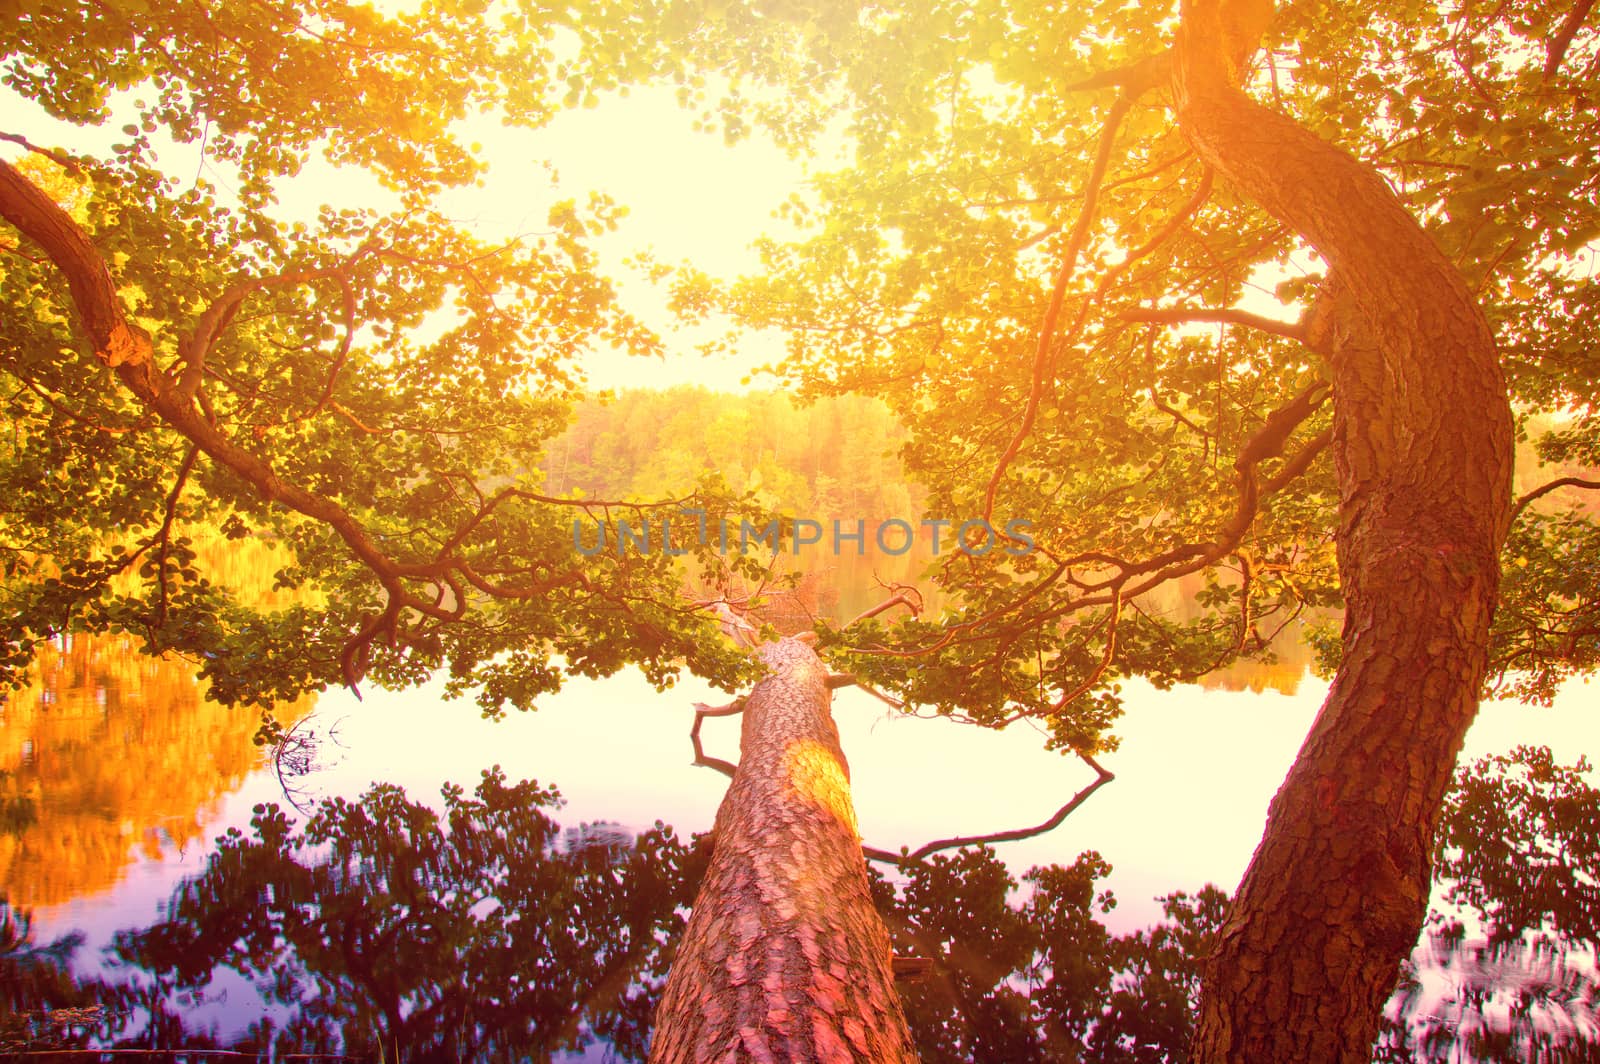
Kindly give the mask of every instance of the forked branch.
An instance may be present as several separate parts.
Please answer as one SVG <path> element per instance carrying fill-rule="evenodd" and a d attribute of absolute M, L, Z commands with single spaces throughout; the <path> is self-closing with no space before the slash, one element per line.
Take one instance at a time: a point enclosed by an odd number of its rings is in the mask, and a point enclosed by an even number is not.
<path fill-rule="evenodd" d="M 1080 751 L 1077 756 L 1096 773 L 1096 778 L 1075 794 L 1048 819 L 1034 827 L 1001 831 L 976 836 L 958 836 L 931 841 L 902 856 L 872 847 L 863 847 L 864 854 L 871 859 L 896 864 L 923 859 L 936 852 L 968 846 L 1017 841 L 1045 834 L 1058 827 L 1099 789 L 1114 779 L 1114 774 L 1104 768 L 1091 756 Z"/>

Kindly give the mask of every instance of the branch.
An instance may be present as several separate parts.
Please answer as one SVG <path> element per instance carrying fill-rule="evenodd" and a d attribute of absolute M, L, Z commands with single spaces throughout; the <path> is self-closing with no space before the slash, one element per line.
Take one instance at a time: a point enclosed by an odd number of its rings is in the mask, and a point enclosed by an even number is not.
<path fill-rule="evenodd" d="M 345 333 L 323 396 L 316 409 L 320 410 L 331 394 L 334 378 L 348 354 L 353 338 L 355 311 L 355 300 L 348 281 L 347 271 L 352 264 L 372 249 L 369 244 L 363 244 L 338 267 L 290 271 L 237 281 L 200 314 L 190 335 L 179 342 L 178 356 L 184 367 L 178 378 L 177 391 L 182 398 L 194 399 L 204 375 L 205 361 L 220 334 L 231 322 L 246 297 L 257 291 L 332 278 L 341 285 Z"/>
<path fill-rule="evenodd" d="M 862 621 L 876 616 L 897 605 L 905 605 L 911 612 L 913 617 L 920 616 L 923 609 L 922 597 L 915 588 L 904 585 L 895 585 L 896 595 L 866 610 L 841 627 L 840 632 Z"/>
<path fill-rule="evenodd" d="M 372 436 L 390 435 L 396 430 L 375 428 L 367 425 L 348 409 L 336 401 L 325 401 L 325 407 L 343 418 L 361 433 Z"/>
<path fill-rule="evenodd" d="M 1318 383 L 1272 413 L 1246 444 L 1238 461 L 1238 498 L 1234 514 L 1212 543 L 1183 543 L 1142 562 L 1131 562 L 1095 551 L 1067 559 L 1016 600 L 977 619 L 953 626 L 932 644 L 910 650 L 851 647 L 851 651 L 909 657 L 931 653 L 958 641 L 971 641 L 981 636 L 958 640 L 960 631 L 987 626 L 995 619 L 1016 610 L 1059 578 L 1068 566 L 1091 563 L 1114 567 L 1118 572 L 1095 584 L 1074 583 L 1086 590 L 1103 592 L 1074 599 L 1027 617 L 1023 624 L 1042 625 L 1088 608 L 1126 603 L 1170 581 L 1210 565 L 1236 551 L 1263 501 L 1303 474 L 1332 440 L 1331 426 L 1310 439 L 1269 479 L 1261 483 L 1256 472 L 1257 463 L 1272 455 L 1265 453 L 1274 439 L 1279 450 L 1284 440 L 1277 434 L 1302 422 L 1326 396 L 1326 385 Z M 1146 577 L 1130 584 L 1132 577 Z"/>
<path fill-rule="evenodd" d="M 699 703 L 695 703 L 696 715 L 690 734 L 695 757 L 692 765 L 712 768 L 731 779 L 735 776 L 737 765 L 719 758 L 712 758 L 705 755 L 700 736 L 700 729 L 704 718 L 708 716 L 727 716 L 742 712 L 745 707 L 746 699 L 742 696 L 726 706 L 710 709 Z"/>
<path fill-rule="evenodd" d="M 1104 646 L 1101 660 L 1088 676 L 1074 688 L 1064 691 L 1051 706 L 1052 712 L 1059 712 L 1093 688 L 1109 667 L 1115 655 L 1117 631 L 1123 601 L 1120 586 L 1113 586 L 1110 608 L 1105 624 Z"/>
<path fill-rule="evenodd" d="M 826 678 L 826 685 L 830 691 L 850 686 L 856 687 L 897 710 L 906 710 L 906 703 L 885 693 L 874 686 L 863 681 L 854 675 L 847 673 L 829 673 Z"/>
<path fill-rule="evenodd" d="M 1577 0 L 1555 35 L 1548 43 L 1543 79 L 1548 82 L 1558 70 L 1569 48 L 1593 7 L 1595 0 Z"/>
<path fill-rule="evenodd" d="M 1234 308 L 1206 308 L 1172 307 L 1168 308 L 1136 308 L 1121 312 L 1119 316 L 1125 321 L 1158 324 L 1217 323 L 1243 326 L 1301 342 L 1306 342 L 1306 330 L 1301 323 L 1279 321 Z"/>
<path fill-rule="evenodd" d="M 1197 425 L 1181 412 L 1164 401 L 1157 385 L 1152 385 L 1150 392 L 1152 403 L 1156 409 L 1166 414 L 1187 427 L 1202 437 L 1203 444 L 1208 447 L 1211 434 Z"/>
<path fill-rule="evenodd" d="M 1250 635 L 1254 630 L 1254 620 L 1252 614 L 1252 588 L 1254 577 L 1253 563 L 1248 553 L 1241 550 L 1235 553 L 1240 562 L 1241 582 L 1239 590 L 1240 615 L 1237 638 L 1233 645 L 1225 649 L 1209 664 L 1191 673 L 1176 675 L 1179 682 L 1193 682 L 1221 668 L 1229 659 L 1238 657 L 1243 652 Z"/>
<path fill-rule="evenodd" d="M 60 167 L 77 176 L 81 176 L 84 172 L 75 161 L 65 154 L 59 151 L 42 147 L 31 142 L 24 137 L 16 134 L 0 132 L 0 141 L 10 142 L 19 145 L 29 152 L 37 154 L 50 160 Z"/>
<path fill-rule="evenodd" d="M 1591 490 L 1600 489 L 1600 482 L 1571 476 L 1559 478 L 1530 491 L 1517 499 L 1512 510 L 1511 521 L 1515 522 L 1529 505 L 1543 496 L 1563 487 L 1574 487 Z"/>
<path fill-rule="evenodd" d="M 983 845 L 1000 842 L 1016 841 L 1038 836 L 1053 830 L 1103 786 L 1114 779 L 1114 774 L 1102 767 L 1089 755 L 1080 751 L 1077 756 L 1097 773 L 1097 778 L 1078 792 L 1051 817 L 1036 827 L 997 832 L 976 836 L 960 836 L 932 841 L 905 855 L 891 855 L 875 848 L 863 847 L 864 854 L 871 859 L 899 864 L 920 860 L 936 852 L 971 845 Z"/>
<path fill-rule="evenodd" d="M 1160 248 L 1181 230 L 1210 195 L 1214 175 L 1208 165 L 1188 201 L 1147 241 L 1127 254 L 1121 261 L 1102 273 L 1091 295 L 1081 302 L 1077 315 L 1063 342 L 1063 346 L 1074 342 L 1081 333 L 1091 308 L 1098 305 L 1113 283 L 1136 262 Z M 1059 309 L 1059 302 L 1054 300 L 1040 338 L 1041 345 L 1036 354 L 1035 373 L 1024 420 L 1002 456 L 987 488 L 985 518 L 992 516 L 995 492 L 1006 467 L 1015 456 L 1031 428 L 1044 385 L 1048 382 L 1048 331 L 1054 328 L 1053 312 Z M 1102 154 L 1096 159 L 1097 179 L 1103 178 L 1105 153 L 1109 146 L 1109 138 L 1102 141 Z M 1057 297 L 1064 282 L 1064 277 L 1058 282 Z M 1086 202 L 1084 218 L 1093 205 Z"/>
<path fill-rule="evenodd" d="M 136 432 L 148 426 L 147 420 L 125 427 L 105 425 L 72 409 L 50 395 L 40 386 L 32 380 L 17 373 L 17 379 L 29 390 L 62 416 L 86 426 L 93 430 L 111 435 L 119 435 Z"/>
<path fill-rule="evenodd" d="M 984 512 L 985 519 L 992 517 L 996 492 L 1007 468 L 1031 430 L 1046 382 L 1052 343 L 1068 285 L 1075 272 L 1076 264 L 1086 242 L 1098 203 L 1101 188 L 1120 125 L 1131 108 L 1131 98 L 1123 94 L 1113 103 L 1103 126 L 1097 150 L 1084 191 L 1082 207 L 1068 240 L 1040 329 L 1036 346 L 1029 397 L 1020 425 L 997 464 L 986 490 Z"/>
<path fill-rule="evenodd" d="M 158 606 L 153 627 L 159 628 L 165 625 L 168 603 L 168 591 L 166 565 L 170 535 L 176 519 L 177 505 L 198 457 L 199 449 L 191 444 L 181 464 L 174 484 L 166 500 L 163 522 L 156 535 L 154 542 L 158 544 L 156 555 L 158 584 Z"/>
<path fill-rule="evenodd" d="M 204 312 L 186 341 L 185 383 L 176 380 L 154 363 L 151 337 L 128 319 L 107 264 L 85 231 L 56 203 L 8 162 L 0 159 L 0 215 L 40 246 L 66 279 L 79 322 L 96 358 L 113 369 L 124 387 L 149 410 L 206 455 L 250 484 L 265 502 L 281 504 L 332 529 L 357 561 L 372 572 L 386 595 L 385 609 L 365 623 L 346 645 L 339 659 L 347 683 L 364 673 L 371 641 L 382 632 L 397 640 L 402 612 L 409 609 L 435 619 L 452 620 L 461 615 L 461 601 L 451 610 L 406 592 L 407 580 L 447 581 L 450 573 L 466 573 L 465 563 L 443 551 L 431 562 L 404 562 L 391 557 L 356 518 L 334 500 L 282 479 L 267 460 L 241 446 L 219 429 L 203 395 L 184 391 L 203 367 L 204 353 L 245 296 L 256 289 L 334 275 L 335 270 L 300 271 L 238 282 Z M 344 265 L 371 249 L 363 244 Z M 543 501 L 577 503 L 517 493 Z"/>
<path fill-rule="evenodd" d="M 152 359 L 150 336 L 126 320 L 108 267 L 81 227 L 63 210 L 10 163 L 0 159 L 0 215 L 40 246 L 65 277 L 81 324 L 96 357 L 109 367 L 145 365 Z"/>
<path fill-rule="evenodd" d="M 703 703 L 693 703 L 697 715 L 691 733 L 691 735 L 698 735 L 702 718 L 709 717 L 720 717 L 736 715 L 744 711 L 746 702 L 745 697 L 741 697 L 728 704 L 718 707 L 711 707 Z"/>
<path fill-rule="evenodd" d="M 1115 69 L 1097 73 L 1065 87 L 1066 92 L 1089 91 L 1112 87 L 1118 88 L 1131 100 L 1170 81 L 1172 66 L 1172 54 L 1170 49 Z"/>
<path fill-rule="evenodd" d="M 1268 459 L 1279 455 L 1292 432 L 1316 410 L 1331 392 L 1326 382 L 1317 381 L 1279 408 L 1271 412 L 1246 443 L 1235 462 L 1235 469 L 1242 472 Z"/>

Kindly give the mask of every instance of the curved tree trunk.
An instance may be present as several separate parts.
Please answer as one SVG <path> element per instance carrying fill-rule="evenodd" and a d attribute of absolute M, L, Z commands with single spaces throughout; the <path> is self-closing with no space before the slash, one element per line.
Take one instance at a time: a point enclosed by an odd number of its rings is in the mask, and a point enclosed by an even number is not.
<path fill-rule="evenodd" d="M 1199 153 L 1249 197 L 1300 233 L 1331 264 L 1330 281 L 1310 321 L 1314 344 L 1330 358 L 1335 400 L 1333 450 L 1341 492 L 1338 559 L 1346 607 L 1343 657 L 1335 683 L 1269 813 L 1267 827 L 1206 966 L 1192 1058 L 1198 1062 L 1366 1061 L 1399 967 L 1420 932 L 1429 892 L 1431 843 L 1440 804 L 1478 701 L 1509 513 L 1513 422 L 1490 328 L 1458 273 L 1376 173 L 1281 115 L 1249 100 L 1237 87 L 1237 66 L 1256 45 L 1239 28 L 1261 25 L 1272 6 L 1246 0 L 1187 0 L 1175 56 L 1175 85 L 1181 126 Z"/>
<path fill-rule="evenodd" d="M 716 817 L 713 858 L 697 897 L 658 1011 L 650 1059 L 661 1064 L 692 1061 L 913 1061 L 915 1055 L 892 976 L 889 934 L 872 902 L 849 789 L 848 771 L 831 714 L 826 670 L 810 646 L 790 638 L 758 650 L 771 672 L 748 696 L 743 714 L 740 764 Z"/>

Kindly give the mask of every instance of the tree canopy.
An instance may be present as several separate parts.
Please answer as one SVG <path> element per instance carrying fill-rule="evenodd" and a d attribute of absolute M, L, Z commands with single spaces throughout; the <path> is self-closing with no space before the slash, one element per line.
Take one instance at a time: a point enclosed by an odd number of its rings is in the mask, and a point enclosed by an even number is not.
<path fill-rule="evenodd" d="M 789 42 L 836 75 L 783 86 L 814 106 L 835 108 L 855 150 L 850 167 L 816 175 L 816 201 L 788 207 L 806 239 L 765 245 L 765 273 L 721 287 L 691 271 L 681 279 L 686 303 L 723 305 L 751 325 L 783 327 L 790 339 L 787 372 L 807 392 L 879 394 L 912 431 L 907 466 L 930 486 L 930 509 L 957 514 L 1026 514 L 1046 530 L 1033 557 L 954 558 L 939 578 L 961 592 L 961 611 L 941 624 L 906 624 L 886 645 L 925 653 L 855 663 L 915 701 L 962 707 L 992 721 L 1022 710 L 1049 715 L 1062 742 L 1094 744 L 1107 720 L 1103 696 L 1121 674 L 1178 681 L 1265 649 L 1265 636 L 1292 616 L 1325 617 L 1342 602 L 1333 569 L 1338 497 L 1328 459 L 1330 370 L 1306 328 L 1327 264 L 1302 237 L 1218 179 L 1170 117 L 1171 98 L 1148 67 L 1170 63 L 1170 31 L 1155 8 L 937 3 L 867 8 L 840 38 L 802 18 Z M 1250 87 L 1304 127 L 1330 137 L 1383 177 L 1465 279 L 1492 321 L 1531 461 L 1507 557 L 1504 604 L 1497 615 L 1492 671 L 1512 690 L 1546 700 L 1563 677 L 1594 667 L 1593 510 L 1573 494 L 1530 495 L 1595 465 L 1597 362 L 1589 278 L 1600 221 L 1591 166 L 1596 41 L 1579 5 L 1454 5 L 1447 11 L 1303 3 L 1282 6 L 1267 33 Z M 1210 574 L 1206 615 L 1180 624 L 1143 608 L 1141 591 L 1194 570 Z M 1325 622 L 1318 637 L 1328 669 L 1340 659 L 1338 632 Z M 883 638 L 866 632 L 846 642 L 865 649 Z"/>
<path fill-rule="evenodd" d="M 439 212 L 438 196 L 481 170 L 459 121 L 484 110 L 530 126 L 624 84 L 669 79 L 732 138 L 760 130 L 800 154 L 841 135 L 854 152 L 849 168 L 813 174 L 813 197 L 784 208 L 805 239 L 764 245 L 764 274 L 722 285 L 686 264 L 674 273 L 679 308 L 787 330 L 787 372 L 805 393 L 881 396 L 912 435 L 905 463 L 941 514 L 1024 516 L 1048 532 L 1029 556 L 953 557 L 938 578 L 960 594 L 950 617 L 906 624 L 859 670 L 911 699 L 994 723 L 1022 711 L 1049 719 L 1061 745 L 1094 748 L 1113 715 L 1118 675 L 1183 680 L 1264 648 L 1287 619 L 1337 608 L 1326 369 L 1302 322 L 1326 265 L 1290 229 L 1219 182 L 1167 116 L 1168 28 L 1152 9 L 926 3 L 909 7 L 604 5 L 565 9 L 449 3 L 391 15 L 346 4 L 25 6 L 6 33 L 6 84 L 51 119 L 99 131 L 100 152 L 36 148 L 6 170 L 5 215 L 20 232 L 5 270 L 11 433 L 5 461 L 12 670 L 46 634 L 76 625 L 139 631 L 155 646 L 202 652 L 221 698 L 275 695 L 367 672 L 400 683 L 447 661 L 522 700 L 558 682 L 550 653 L 591 671 L 638 656 L 661 678 L 679 661 L 716 676 L 731 667 L 671 603 L 674 572 L 651 559 L 574 558 L 564 507 L 537 491 L 543 451 L 582 381 L 582 353 L 601 345 L 655 352 L 662 341 L 619 306 L 587 243 L 619 220 L 617 204 L 552 201 L 548 229 L 491 247 Z M 1306 128 L 1330 133 L 1385 178 L 1467 279 L 1493 321 L 1520 418 L 1542 429 L 1525 444 L 1552 466 L 1529 493 L 1595 462 L 1590 243 L 1597 233 L 1587 125 L 1595 44 L 1581 9 L 1462 6 L 1452 15 L 1296 3 L 1273 19 L 1252 85 Z M 1493 660 L 1522 694 L 1547 699 L 1562 676 L 1593 666 L 1592 521 L 1555 493 L 1518 509 Z M 297 555 L 282 579 L 328 592 L 320 610 L 241 611 L 196 567 L 180 533 L 185 520 L 281 537 Z M 277 207 L 333 162 L 365 171 L 388 193 L 385 207 L 332 203 L 305 220 Z M 1181 624 L 1142 607 L 1138 594 L 1180 573 L 1208 573 L 1207 612 Z M 192 181 L 169 172 L 180 148 L 206 162 Z M 1330 668 L 1340 653 L 1331 629 L 1320 639 Z M 424 83 L 430 104 L 414 107 L 406 86 Z"/>
<path fill-rule="evenodd" d="M 679 570 L 662 556 L 583 559 L 570 550 L 570 521 L 596 510 L 541 494 L 540 462 L 583 378 L 579 355 L 605 346 L 645 355 L 661 341 L 619 305 L 589 243 L 616 223 L 620 208 L 603 198 L 549 200 L 543 228 L 489 244 L 443 213 L 440 196 L 481 172 L 459 123 L 479 113 L 530 126 L 654 66 L 628 45 L 627 10 L 442 4 L 396 14 L 337 3 L 23 5 L 3 32 L 5 84 L 36 107 L 23 117 L 59 141 L 6 132 L 24 156 L 0 165 L 0 211 L 12 227 L 2 276 L 9 432 L 3 455 L 8 675 L 17 676 L 43 638 L 70 629 L 121 630 L 201 658 L 214 698 L 264 701 L 335 681 L 411 682 L 444 664 L 484 684 L 486 706 L 525 703 L 558 684 L 562 668 L 601 674 L 633 659 L 662 683 L 683 666 L 730 678 L 739 668 L 677 597 Z M 315 587 L 321 604 L 263 611 L 230 596 L 197 557 L 188 530 L 202 526 L 270 537 L 292 550 L 280 582 Z M 366 176 L 365 202 L 322 202 L 331 166 Z M 726 503 L 714 489 L 696 500 L 713 511 Z M 199 160 L 193 174 L 174 174 L 174 159 Z"/>
<path fill-rule="evenodd" d="M 347 3 L 22 5 L 5 29 L 4 78 L 50 129 L 122 130 L 120 142 L 73 149 L 8 131 L 24 157 L 0 164 L 0 213 L 9 223 L 0 346 L 12 431 L 0 450 L 10 674 L 63 629 L 120 630 L 199 656 L 218 698 L 264 700 L 337 680 L 406 683 L 444 666 L 492 710 L 633 660 L 660 684 L 684 667 L 727 683 L 750 671 L 681 595 L 682 569 L 666 553 L 575 553 L 569 522 L 681 509 L 754 514 L 760 504 L 711 477 L 686 501 L 548 495 L 545 444 L 564 424 L 587 350 L 662 348 L 599 272 L 589 242 L 620 218 L 607 200 L 552 202 L 545 230 L 491 243 L 447 217 L 440 196 L 479 171 L 459 122 L 485 110 L 526 126 L 630 84 L 666 83 L 730 139 L 760 132 L 802 157 L 833 158 L 783 210 L 799 237 L 765 242 L 758 276 L 717 279 L 692 262 L 658 269 L 685 319 L 718 313 L 789 337 L 782 374 L 805 395 L 875 395 L 909 433 L 901 457 L 941 518 L 1031 521 L 1030 549 L 951 552 L 930 575 L 948 603 L 940 614 L 823 633 L 834 660 L 904 701 L 992 726 L 1032 717 L 1057 747 L 1089 757 L 1111 743 L 1120 676 L 1177 683 L 1269 649 L 1276 630 L 1307 617 L 1335 686 L 1283 790 L 1203 976 L 1196 1059 L 1364 1058 L 1397 967 L 1423 919 L 1436 823 L 1456 752 L 1488 683 L 1540 701 L 1600 655 L 1594 508 L 1574 503 L 1600 463 L 1593 260 L 1600 231 L 1593 118 L 1600 47 L 1590 5 L 1192 0 L 1168 6 L 1007 2 L 434 4 L 388 13 Z M 192 521 L 274 536 L 294 553 L 280 580 L 321 596 L 280 611 L 248 606 L 210 578 L 183 529 Z M 280 202 L 327 160 L 362 170 L 383 194 L 294 220 Z M 1149 593 L 1196 573 L 1207 581 L 1198 616 L 1163 616 Z M 195 178 L 169 171 L 177 147 L 205 161 Z M 1543 463 L 1514 485 L 1514 441 Z"/>

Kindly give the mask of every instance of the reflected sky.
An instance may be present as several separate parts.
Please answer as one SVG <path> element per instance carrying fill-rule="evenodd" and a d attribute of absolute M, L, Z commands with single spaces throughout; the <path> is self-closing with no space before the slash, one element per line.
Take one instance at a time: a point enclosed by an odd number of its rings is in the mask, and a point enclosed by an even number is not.
<path fill-rule="evenodd" d="M 695 701 L 719 704 L 728 697 L 691 678 L 662 694 L 629 671 L 604 681 L 577 679 L 535 711 L 486 722 L 470 701 L 444 701 L 436 684 L 400 693 L 366 690 L 362 701 L 343 691 L 323 694 L 308 725 L 320 740 L 316 769 L 298 781 L 304 799 L 358 794 L 376 781 L 397 783 L 420 802 L 434 800 L 444 782 L 472 782 L 485 767 L 499 763 L 510 777 L 556 784 L 568 802 L 563 821 L 611 821 L 638 828 L 662 819 L 686 833 L 708 830 L 727 781 L 715 772 L 693 766 L 688 733 Z M 1117 728 L 1123 746 L 1102 760 L 1118 777 L 1052 834 L 1001 846 L 1001 855 L 1018 872 L 1033 864 L 1069 861 L 1084 849 L 1098 849 L 1115 867 L 1110 883 L 1122 901 L 1112 925 L 1143 926 L 1158 913 L 1152 895 L 1214 882 L 1232 889 L 1259 837 L 1268 804 L 1327 689 L 1308 675 L 1293 696 L 1180 687 L 1162 693 L 1137 680 L 1124 685 L 1127 712 Z M 996 733 L 943 721 L 902 717 L 862 692 L 846 688 L 835 695 L 835 713 L 851 768 L 858 815 L 867 843 L 890 851 L 945 836 L 1030 826 L 1044 820 L 1092 777 L 1081 763 L 1044 750 L 1042 736 L 1024 723 Z M 150 850 L 129 839 L 127 873 L 118 885 L 37 913 L 48 924 L 105 920 L 146 910 L 181 872 L 199 867 L 211 836 L 247 822 L 252 804 L 283 798 L 276 775 L 263 765 L 200 814 L 203 827 L 191 844 Z M 1558 760 L 1569 761 L 1600 746 L 1593 688 L 1575 680 L 1551 710 L 1488 702 L 1468 738 L 1465 758 L 1501 752 L 1518 742 L 1550 745 Z M 702 729 L 708 754 L 732 759 L 737 755 L 738 717 L 708 719 Z M 25 869 L 10 869 L 4 887 L 15 898 L 26 896 Z M 190 774 L 206 775 L 209 765 L 195 764 Z"/>

